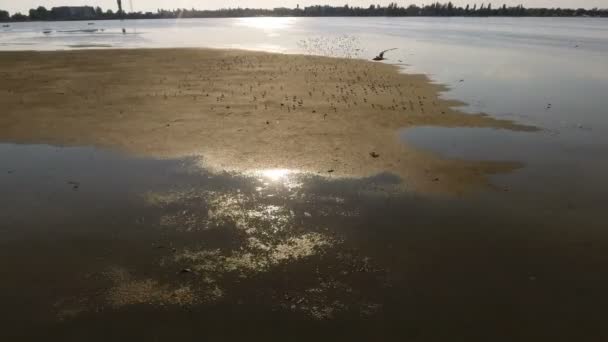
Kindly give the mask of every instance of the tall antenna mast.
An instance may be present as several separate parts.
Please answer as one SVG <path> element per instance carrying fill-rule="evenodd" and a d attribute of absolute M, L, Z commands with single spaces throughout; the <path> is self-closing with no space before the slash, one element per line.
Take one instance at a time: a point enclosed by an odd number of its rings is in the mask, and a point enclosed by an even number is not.
<path fill-rule="evenodd" d="M 124 13 L 122 7 L 122 0 L 117 0 L 118 7 L 120 19 L 122 23 L 124 19 Z M 124 34 L 126 34 L 126 30 L 123 25 L 122 32 Z"/>

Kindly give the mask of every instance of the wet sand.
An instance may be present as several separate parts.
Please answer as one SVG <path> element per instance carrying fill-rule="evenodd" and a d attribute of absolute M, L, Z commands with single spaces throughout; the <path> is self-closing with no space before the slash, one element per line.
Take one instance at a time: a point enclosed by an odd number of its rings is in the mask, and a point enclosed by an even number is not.
<path fill-rule="evenodd" d="M 43 143 L 67 146 L 93 146 L 123 150 L 139 155 L 167 158 L 199 156 L 207 168 L 238 171 L 275 168 L 339 177 L 362 177 L 387 172 L 402 177 L 402 187 L 424 193 L 461 193 L 487 185 L 487 175 L 510 171 L 522 165 L 516 162 L 446 160 L 407 145 L 397 139 L 399 129 L 420 125 L 454 127 L 489 127 L 518 130 L 534 129 L 482 115 L 465 114 L 454 109 L 459 103 L 439 99 L 442 86 L 429 83 L 427 76 L 400 74 L 395 66 L 364 61 L 295 55 L 284 55 L 232 50 L 118 50 L 51 52 L 0 52 L 0 107 L 4 108 L 0 121 L 0 140 L 23 143 Z"/>

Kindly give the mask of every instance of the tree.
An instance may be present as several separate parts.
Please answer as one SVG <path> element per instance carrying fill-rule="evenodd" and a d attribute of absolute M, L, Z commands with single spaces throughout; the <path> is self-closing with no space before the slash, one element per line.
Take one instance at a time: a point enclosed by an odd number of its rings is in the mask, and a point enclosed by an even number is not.
<path fill-rule="evenodd" d="M 179 17 L 188 18 L 239 17 L 278 16 L 276 17 L 295 16 L 322 17 L 339 16 L 500 16 L 597 16 L 608 17 L 608 9 L 584 9 L 536 8 L 526 9 L 521 5 L 508 8 L 506 4 L 500 5 L 493 9 L 491 3 L 482 3 L 480 8 L 477 4 L 463 8 L 449 1 L 443 3 L 435 1 L 427 5 L 418 6 L 414 4 L 404 7 L 393 1 L 384 7 L 380 5 L 371 5 L 367 7 L 338 6 L 320 5 L 296 8 L 289 8 L 283 7 L 271 9 L 239 8 L 231 8 L 216 10 L 201 10 L 191 9 L 169 10 L 158 9 L 156 13 L 145 13 L 139 12 L 125 13 L 122 8 L 123 0 L 117 0 L 120 9 L 116 12 L 109 10 L 105 12 L 99 7 L 88 7 L 79 16 L 85 18 L 97 18 L 112 19 L 128 17 L 133 19 L 142 18 L 175 18 Z M 18 13 L 11 16 L 7 11 L 0 11 L 0 21 L 51 20 L 59 20 L 63 18 L 75 19 L 71 11 L 65 12 L 66 7 L 49 10 L 41 6 L 29 11 L 29 16 Z"/>
<path fill-rule="evenodd" d="M 35 20 L 39 21 L 48 20 L 50 19 L 50 13 L 44 6 L 40 6 L 36 9 L 31 9 L 29 10 L 29 14 L 30 20 Z"/>
<path fill-rule="evenodd" d="M 13 14 L 13 17 L 12 15 L 11 20 L 16 21 L 27 21 L 29 19 L 28 16 L 22 14 L 18 12 L 18 13 Z"/>
<path fill-rule="evenodd" d="M 410 5 L 407 9 L 406 11 L 407 15 L 411 16 L 415 16 L 419 14 L 420 13 L 420 9 L 415 5 Z"/>

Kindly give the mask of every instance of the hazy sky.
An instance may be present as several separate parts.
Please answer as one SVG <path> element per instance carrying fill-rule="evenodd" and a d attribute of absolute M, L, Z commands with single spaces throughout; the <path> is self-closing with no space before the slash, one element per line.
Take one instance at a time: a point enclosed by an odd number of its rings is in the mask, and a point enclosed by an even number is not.
<path fill-rule="evenodd" d="M 211 9 L 231 7 L 244 7 L 267 8 L 284 6 L 293 8 L 297 4 L 304 6 L 314 4 L 320 4 L 341 5 L 348 4 L 352 6 L 367 6 L 372 3 L 386 4 L 393 1 L 369 0 L 225 0 L 221 1 L 199 0 L 132 0 L 134 11 L 153 11 L 159 8 L 171 9 L 176 8 L 186 8 Z M 527 7 L 568 7 L 573 8 L 584 7 L 589 8 L 593 7 L 608 8 L 608 0 L 452 0 L 454 4 L 462 5 L 486 2 L 491 2 L 496 6 L 505 3 L 509 5 L 522 4 Z M 48 8 L 61 5 L 81 5 L 100 6 L 105 9 L 109 8 L 116 9 L 116 0 L 0 0 L 0 9 L 8 10 L 12 13 L 19 11 L 25 12 L 30 8 L 37 7 L 41 5 Z M 434 2 L 433 0 L 421 1 L 397 0 L 397 4 L 404 5 L 413 3 L 422 4 Z M 125 8 L 129 10 L 129 0 L 123 0 Z"/>

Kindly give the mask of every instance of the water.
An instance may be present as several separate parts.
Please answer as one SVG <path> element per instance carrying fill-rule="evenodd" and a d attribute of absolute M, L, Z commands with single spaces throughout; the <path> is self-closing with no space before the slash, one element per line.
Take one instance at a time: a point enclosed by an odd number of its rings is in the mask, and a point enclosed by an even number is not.
<path fill-rule="evenodd" d="M 581 225 L 579 207 L 545 205 L 541 211 L 511 193 L 463 198 L 428 198 L 389 189 L 400 180 L 387 174 L 363 179 L 333 179 L 278 170 L 262 170 L 248 174 L 206 172 L 198 160 L 133 158 L 125 154 L 85 147 L 65 148 L 42 145 L 0 144 L 2 167 L 0 171 L 1 203 L 0 264 L 5 279 L 0 284 L 3 301 L 0 316 L 5 324 L 0 334 L 10 340 L 37 340 L 64 341 L 87 336 L 89 340 L 166 339 L 195 340 L 212 336 L 222 340 L 273 340 L 293 337 L 347 339 L 365 338 L 443 340 L 453 335 L 477 341 L 503 335 L 504 324 L 521 326 L 508 332 L 510 337 L 524 341 L 530 334 L 554 339 L 603 336 L 604 322 L 580 320 L 580 311 L 592 316 L 604 313 L 606 279 L 606 235 L 599 220 Z"/>
<path fill-rule="evenodd" d="M 433 198 L 391 190 L 397 179 L 389 174 L 363 179 L 341 180 L 289 173 L 285 170 L 259 170 L 250 174 L 211 173 L 194 160 L 163 160 L 140 158 L 90 147 L 66 148 L 41 145 L 0 144 L 0 268 L 4 273 L 0 293 L 5 294 L 1 314 L 9 340 L 130 339 L 190 339 L 215 336 L 220 340 L 294 339 L 294 330 L 308 338 L 410 340 L 443 341 L 455 338 L 470 340 L 603 340 L 608 334 L 602 317 L 607 299 L 605 210 L 608 139 L 608 21 L 600 19 L 528 18 L 251 18 L 135 21 L 16 23 L 0 32 L 0 50 L 47 50 L 84 48 L 195 47 L 235 48 L 367 58 L 386 48 L 399 47 L 386 55 L 406 72 L 424 73 L 451 88 L 443 96 L 467 102 L 463 109 L 534 125 L 542 131 L 530 132 L 467 128 L 418 127 L 401 132 L 402 141 L 450 158 L 521 161 L 526 165 L 514 173 L 492 176 L 496 189 L 462 198 Z M 61 32 L 94 29 L 98 32 Z"/>
<path fill-rule="evenodd" d="M 518 202 L 540 210 L 578 207 L 581 226 L 592 220 L 601 220 L 605 197 L 608 192 L 608 182 L 604 176 L 608 170 L 608 159 L 606 159 L 606 145 L 593 141 L 588 141 L 586 136 L 573 143 L 548 132 L 520 132 L 483 128 L 465 128 L 420 127 L 401 131 L 401 139 L 418 147 L 435 151 L 447 158 L 496 161 L 517 160 L 525 163 L 525 167 L 508 174 L 496 175 L 492 177 L 494 184 L 514 193 Z"/>

